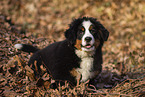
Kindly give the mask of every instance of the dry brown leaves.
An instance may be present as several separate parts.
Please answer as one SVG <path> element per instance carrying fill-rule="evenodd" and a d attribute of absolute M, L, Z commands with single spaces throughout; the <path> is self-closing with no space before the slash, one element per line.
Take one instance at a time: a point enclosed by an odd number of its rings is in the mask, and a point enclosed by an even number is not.
<path fill-rule="evenodd" d="M 96 96 L 109 96 L 113 97 L 127 96 L 131 97 L 134 96 L 138 96 L 142 97 L 145 93 L 145 29 L 144 23 L 145 19 L 145 2 L 142 0 L 103 0 L 103 2 L 99 1 L 69 0 L 57 0 L 59 1 L 51 0 L 32 0 L 28 1 L 14 0 L 2 0 L 0 3 L 0 15 L 0 24 L 0 96 L 43 96 Z M 41 48 L 45 47 L 49 44 L 54 42 L 53 38 L 58 41 L 64 39 L 63 33 L 67 27 L 67 23 L 68 25 L 74 17 L 76 18 L 81 16 L 92 16 L 98 18 L 105 27 L 110 31 L 110 35 L 108 41 L 104 44 L 103 51 L 103 57 L 104 61 L 103 66 L 103 71 L 95 80 L 96 85 L 94 86 L 87 87 L 87 82 L 83 84 L 79 84 L 74 88 L 72 89 L 67 82 L 62 86 L 54 90 L 49 88 L 50 84 L 55 82 L 53 81 L 44 69 L 43 77 L 36 79 L 31 68 L 27 65 L 30 55 L 16 50 L 12 47 L 16 43 L 27 43 L 32 44 Z"/>

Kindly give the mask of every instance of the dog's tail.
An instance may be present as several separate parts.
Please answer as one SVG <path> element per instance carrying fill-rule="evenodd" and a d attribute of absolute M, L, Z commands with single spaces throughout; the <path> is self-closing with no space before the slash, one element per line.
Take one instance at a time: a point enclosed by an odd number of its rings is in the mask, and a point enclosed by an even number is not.
<path fill-rule="evenodd" d="M 38 48 L 28 44 L 15 44 L 14 47 L 19 50 L 23 50 L 22 51 L 30 53 L 34 53 L 39 50 Z"/>

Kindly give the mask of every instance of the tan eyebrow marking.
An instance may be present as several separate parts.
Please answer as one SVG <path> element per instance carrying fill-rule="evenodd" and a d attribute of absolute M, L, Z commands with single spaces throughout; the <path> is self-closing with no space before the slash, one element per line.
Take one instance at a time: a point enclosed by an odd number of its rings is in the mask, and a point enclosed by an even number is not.
<path fill-rule="evenodd" d="M 89 28 L 89 30 L 92 30 L 93 28 L 92 24 Z"/>
<path fill-rule="evenodd" d="M 84 27 L 81 27 L 81 29 L 84 33 L 85 30 Z"/>

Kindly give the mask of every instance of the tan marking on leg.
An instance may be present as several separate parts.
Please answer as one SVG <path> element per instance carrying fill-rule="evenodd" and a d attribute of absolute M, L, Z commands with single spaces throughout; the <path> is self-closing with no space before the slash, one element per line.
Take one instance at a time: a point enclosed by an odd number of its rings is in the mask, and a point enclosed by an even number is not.
<path fill-rule="evenodd" d="M 73 68 L 70 72 L 73 77 L 77 77 L 79 73 L 77 72 L 75 68 Z"/>
<path fill-rule="evenodd" d="M 82 50 L 81 49 L 82 40 L 78 40 L 77 38 L 75 46 L 78 50 Z"/>
<path fill-rule="evenodd" d="M 81 76 L 81 75 L 77 70 L 76 68 L 73 68 L 70 72 L 71 75 L 77 79 L 75 80 L 80 80 Z"/>

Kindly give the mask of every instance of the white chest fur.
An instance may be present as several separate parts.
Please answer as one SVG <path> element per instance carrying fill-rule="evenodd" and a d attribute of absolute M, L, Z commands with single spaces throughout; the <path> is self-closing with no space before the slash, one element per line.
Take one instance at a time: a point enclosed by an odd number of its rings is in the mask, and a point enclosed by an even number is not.
<path fill-rule="evenodd" d="M 77 68 L 77 72 L 79 72 L 80 73 L 82 77 L 81 82 L 83 82 L 89 79 L 90 77 L 91 79 L 94 75 L 94 73 L 92 71 L 93 66 L 93 62 L 94 60 L 92 56 L 94 53 L 95 52 L 88 52 L 90 53 L 78 50 L 76 50 L 76 53 L 79 58 L 81 58 L 80 68 Z"/>

